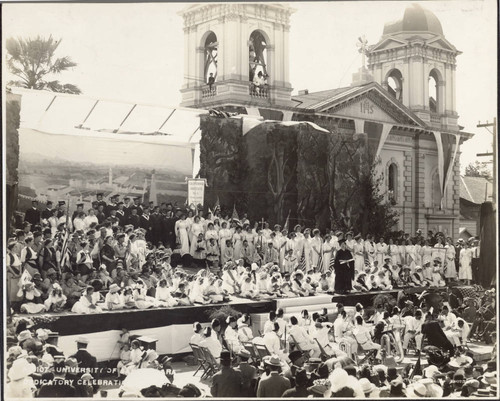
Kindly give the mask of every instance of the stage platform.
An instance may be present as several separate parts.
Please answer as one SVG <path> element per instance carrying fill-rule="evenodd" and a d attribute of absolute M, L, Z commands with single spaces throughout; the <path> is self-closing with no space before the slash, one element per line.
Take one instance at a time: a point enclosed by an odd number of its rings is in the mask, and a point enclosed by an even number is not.
<path fill-rule="evenodd" d="M 78 336 L 85 335 L 90 340 L 89 351 L 97 357 L 99 361 L 118 358 L 119 354 L 116 344 L 122 328 L 127 328 L 131 333 L 151 337 L 158 339 L 157 350 L 160 354 L 178 354 L 190 352 L 189 340 L 192 335 L 192 324 L 197 320 L 204 326 L 208 325 L 210 321 L 209 313 L 226 305 L 242 313 L 250 313 L 252 320 L 252 328 L 254 335 L 258 335 L 268 317 L 269 311 L 284 308 L 285 318 L 294 315 L 299 316 L 302 309 L 307 309 L 310 314 L 327 307 L 329 320 L 333 321 L 336 316 L 336 306 L 339 302 L 343 303 L 348 311 L 353 309 L 358 302 L 367 307 L 372 306 L 374 297 L 381 293 L 385 293 L 397 297 L 398 290 L 393 291 L 380 291 L 365 293 L 353 293 L 345 295 L 319 294 L 309 297 L 281 298 L 257 301 L 243 298 L 235 297 L 229 302 L 222 304 L 136 310 L 105 311 L 101 313 L 84 315 L 68 312 L 31 315 L 21 315 L 36 321 L 35 329 L 39 327 L 48 328 L 59 333 L 59 345 L 66 353 L 70 354 L 76 351 L 75 341 Z"/>
<path fill-rule="evenodd" d="M 35 323 L 34 329 L 39 327 L 48 328 L 60 334 L 58 345 L 68 356 L 76 351 L 75 339 L 82 334 L 90 340 L 88 350 L 100 361 L 111 359 L 118 359 L 119 355 L 118 347 L 115 347 L 122 328 L 127 328 L 131 333 L 151 337 L 158 339 L 156 346 L 157 352 L 161 354 L 174 354 L 190 352 L 189 340 L 193 333 L 192 326 L 194 322 L 199 321 L 204 327 L 210 323 L 210 313 L 215 310 L 227 305 L 240 312 L 253 315 L 267 312 L 276 308 L 276 300 L 255 301 L 248 299 L 234 297 L 231 301 L 223 304 L 188 306 L 184 306 L 138 310 L 105 311 L 101 313 L 81 315 L 70 312 L 37 314 L 38 315 L 17 315 L 32 319 Z"/>

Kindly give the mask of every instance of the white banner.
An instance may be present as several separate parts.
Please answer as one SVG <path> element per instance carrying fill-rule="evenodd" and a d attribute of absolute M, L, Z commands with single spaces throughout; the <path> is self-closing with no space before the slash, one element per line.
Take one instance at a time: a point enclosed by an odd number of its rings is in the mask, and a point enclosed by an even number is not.
<path fill-rule="evenodd" d="M 206 183 L 206 179 L 188 179 L 188 205 L 198 206 L 199 204 L 204 205 L 204 194 Z"/>

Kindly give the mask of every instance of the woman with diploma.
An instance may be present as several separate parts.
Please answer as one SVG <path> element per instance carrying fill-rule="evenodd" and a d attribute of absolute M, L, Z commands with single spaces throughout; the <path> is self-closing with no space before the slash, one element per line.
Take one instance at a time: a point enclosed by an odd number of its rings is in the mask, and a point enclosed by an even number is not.
<path fill-rule="evenodd" d="M 354 278 L 354 258 L 351 252 L 347 249 L 346 244 L 344 239 L 339 240 L 340 248 L 337 252 L 334 263 L 335 277 L 335 292 L 337 293 L 344 294 L 350 292 L 352 289 L 352 281 Z"/>

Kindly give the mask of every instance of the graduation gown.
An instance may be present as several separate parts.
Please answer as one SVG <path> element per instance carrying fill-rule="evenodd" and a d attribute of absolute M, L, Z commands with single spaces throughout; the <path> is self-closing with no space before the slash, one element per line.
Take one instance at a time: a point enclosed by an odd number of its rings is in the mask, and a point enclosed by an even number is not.
<path fill-rule="evenodd" d="M 353 259 L 353 255 L 349 250 L 345 250 L 339 249 L 336 255 L 334 264 L 335 278 L 335 292 L 343 292 L 352 290 L 352 281 L 354 278 L 354 260 L 344 264 L 339 263 L 342 261 Z"/>

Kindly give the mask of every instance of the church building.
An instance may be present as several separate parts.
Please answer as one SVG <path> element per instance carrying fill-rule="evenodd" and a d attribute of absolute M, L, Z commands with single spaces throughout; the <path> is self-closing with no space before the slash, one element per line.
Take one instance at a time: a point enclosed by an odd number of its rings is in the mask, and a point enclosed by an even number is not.
<path fill-rule="evenodd" d="M 385 24 L 381 38 L 376 44 L 368 46 L 363 39 L 359 45 L 363 58 L 362 67 L 355 73 L 350 86 L 311 93 L 304 90 L 293 96 L 289 73 L 289 43 L 290 17 L 294 10 L 288 5 L 267 3 L 249 4 L 198 4 L 189 6 L 180 13 L 184 20 L 184 78 L 181 106 L 226 111 L 260 118 L 266 121 L 309 122 L 327 131 L 329 135 L 341 135 L 364 139 L 372 150 L 372 158 L 382 178 L 382 189 L 386 198 L 399 213 L 398 229 L 413 234 L 417 229 L 439 231 L 458 239 L 460 210 L 460 145 L 473 136 L 459 127 L 456 106 L 456 60 L 461 53 L 445 37 L 439 19 L 431 12 L 416 4 L 409 6 L 398 21 Z"/>

